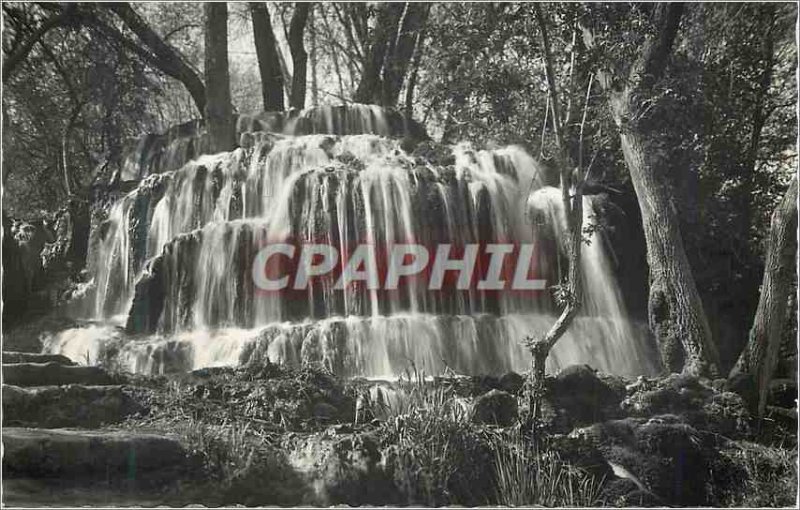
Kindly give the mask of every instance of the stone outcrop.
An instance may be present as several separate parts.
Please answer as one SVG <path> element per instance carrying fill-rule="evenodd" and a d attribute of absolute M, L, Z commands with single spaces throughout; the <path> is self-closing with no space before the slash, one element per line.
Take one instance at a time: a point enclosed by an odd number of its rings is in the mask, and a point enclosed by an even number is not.
<path fill-rule="evenodd" d="M 7 427 L 3 433 L 4 450 L 3 465 L 4 475 L 11 478 L 30 477 L 44 478 L 59 477 L 70 479 L 86 476 L 153 476 L 185 466 L 187 453 L 177 439 L 160 435 L 121 431 L 100 431 L 53 429 L 49 430 L 41 429 Z"/>
<path fill-rule="evenodd" d="M 122 386 L 89 386 L 76 384 L 64 386 L 45 386 L 26 388 L 5 384 L 3 388 L 3 426 L 36 426 L 44 428 L 77 427 L 95 428 L 105 424 L 118 423 L 133 414 L 144 411 L 142 407 Z"/>
<path fill-rule="evenodd" d="M 113 376 L 100 367 L 88 366 L 68 366 L 55 362 L 45 363 L 25 363 L 3 364 L 4 383 L 19 386 L 44 386 L 74 384 L 97 385 L 112 385 L 120 382 L 118 377 Z"/>

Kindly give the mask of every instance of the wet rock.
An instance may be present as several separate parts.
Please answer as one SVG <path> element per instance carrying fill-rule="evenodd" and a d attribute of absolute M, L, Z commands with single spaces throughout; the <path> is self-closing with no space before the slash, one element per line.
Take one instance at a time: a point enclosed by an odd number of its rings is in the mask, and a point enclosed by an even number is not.
<path fill-rule="evenodd" d="M 18 363 L 42 363 L 53 362 L 65 365 L 75 365 L 75 363 L 67 357 L 59 354 L 46 354 L 26 352 L 6 351 L 2 351 L 2 361 L 7 364 Z"/>
<path fill-rule="evenodd" d="M 49 314 L 19 325 L 12 330 L 7 330 L 3 331 L 3 348 L 9 351 L 26 352 L 41 352 L 43 348 L 43 340 L 48 336 L 61 331 L 68 329 L 80 327 L 86 323 L 72 318 L 54 314 Z M 4 317 L 7 311 L 4 307 Z"/>
<path fill-rule="evenodd" d="M 11 478 L 28 477 L 42 478 L 55 477 L 70 479 L 82 476 L 116 477 L 123 476 L 141 478 L 150 476 L 161 477 L 167 472 L 178 470 L 186 466 L 187 455 L 178 440 L 169 436 L 121 431 L 55 430 L 19 428 L 4 428 L 3 439 L 4 445 L 3 468 L 4 475 Z"/>
<path fill-rule="evenodd" d="M 373 434 L 340 434 L 330 430 L 323 433 L 294 438 L 287 447 L 290 452 L 288 458 L 290 465 L 305 479 L 312 490 L 304 503 L 324 506 L 341 504 L 354 505 L 385 505 L 395 503 L 397 499 L 391 479 L 383 469 L 378 439 Z"/>
<path fill-rule="evenodd" d="M 518 407 L 516 398 L 508 393 L 500 390 L 492 390 L 477 398 L 474 403 L 472 415 L 472 421 L 481 424 L 491 424 L 503 426 L 509 426 L 514 424 L 518 416 Z"/>
<path fill-rule="evenodd" d="M 73 384 L 98 385 L 111 385 L 120 383 L 117 377 L 112 376 L 100 367 L 86 366 L 67 366 L 54 362 L 47 363 L 29 363 L 3 364 L 4 383 L 19 386 L 43 386 Z"/>
<path fill-rule="evenodd" d="M 87 386 L 77 385 L 24 388 L 8 385 L 3 385 L 3 426 L 33 426 L 45 428 L 72 427 L 80 427 L 93 428 L 101 425 L 120 422 L 130 415 L 143 411 L 143 407 L 128 393 L 120 386 Z"/>

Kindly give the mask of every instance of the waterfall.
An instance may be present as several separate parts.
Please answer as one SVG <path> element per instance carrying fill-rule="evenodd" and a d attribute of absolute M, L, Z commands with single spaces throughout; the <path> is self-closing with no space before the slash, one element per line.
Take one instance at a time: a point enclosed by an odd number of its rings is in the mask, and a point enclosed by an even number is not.
<path fill-rule="evenodd" d="M 114 204 L 98 238 L 92 316 L 98 323 L 125 325 L 126 334 L 98 329 L 65 332 L 46 341 L 47 350 L 69 354 L 86 352 L 85 358 L 111 356 L 124 369 L 150 373 L 259 362 L 320 363 L 340 374 L 391 377 L 401 373 L 413 363 L 431 375 L 449 369 L 473 375 L 527 370 L 530 358 L 521 341 L 527 335 L 544 334 L 555 319 L 556 310 L 550 290 L 504 291 L 469 288 L 432 291 L 413 277 L 393 290 L 348 284 L 338 289 L 334 274 L 315 277 L 306 288 L 267 293 L 253 285 L 252 268 L 258 250 L 269 243 L 323 244 L 350 255 L 356 246 L 367 245 L 380 254 L 389 254 L 396 245 L 413 243 L 432 248 L 444 244 L 529 243 L 535 247 L 531 269 L 550 285 L 557 285 L 565 222 L 558 189 L 542 186 L 539 164 L 519 147 L 480 151 L 464 143 L 449 148 L 449 155 L 432 159 L 404 151 L 399 135 L 411 129 L 400 116 L 368 105 L 307 109 L 288 117 L 240 117 L 241 147 L 229 153 L 199 156 L 176 169 L 174 160 L 165 169 L 151 163 L 155 158 L 137 153 L 135 160 L 147 162 L 147 169 L 127 169 L 127 174 L 141 177 L 138 186 Z M 585 363 L 609 372 L 630 375 L 652 373 L 656 368 L 644 337 L 631 326 L 604 247 L 602 232 L 594 232 L 581 257 L 586 291 L 582 312 L 547 360 L 549 371 L 574 363 Z M 190 157 L 189 142 L 180 138 L 171 141 Z M 591 221 L 592 199 L 585 198 L 585 222 Z"/>

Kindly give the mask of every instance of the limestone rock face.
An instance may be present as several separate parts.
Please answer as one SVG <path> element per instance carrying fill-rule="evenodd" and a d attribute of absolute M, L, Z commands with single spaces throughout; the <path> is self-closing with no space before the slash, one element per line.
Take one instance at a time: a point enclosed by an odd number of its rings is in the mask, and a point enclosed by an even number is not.
<path fill-rule="evenodd" d="M 473 422 L 484 424 L 491 424 L 503 426 L 509 426 L 514 424 L 518 416 L 518 405 L 515 397 L 506 392 L 494 389 L 477 398 L 474 404 L 472 418 Z"/>

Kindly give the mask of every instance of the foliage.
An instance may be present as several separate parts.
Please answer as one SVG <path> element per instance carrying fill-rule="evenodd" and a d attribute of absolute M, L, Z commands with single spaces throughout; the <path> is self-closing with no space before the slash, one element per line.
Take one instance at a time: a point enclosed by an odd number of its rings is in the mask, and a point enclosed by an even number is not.
<path fill-rule="evenodd" d="M 792 449 L 767 446 L 741 441 L 721 451 L 722 457 L 732 463 L 738 471 L 734 477 L 727 493 L 722 495 L 722 506 L 731 506 L 755 508 L 760 507 L 791 507 L 796 504 L 797 486 L 797 448 Z"/>
<path fill-rule="evenodd" d="M 169 382 L 169 392 L 154 392 L 154 401 L 150 403 L 151 412 L 146 421 L 153 424 L 162 424 L 177 420 L 203 420 L 213 423 L 238 423 L 247 424 L 265 433 L 278 433 L 289 430 L 315 430 L 325 426 L 332 420 L 353 422 L 355 406 L 354 390 L 329 374 L 312 368 L 294 369 L 269 364 L 262 367 L 238 369 L 211 369 Z M 339 412 L 334 416 L 318 416 L 315 410 L 322 404 L 332 406 Z"/>
<path fill-rule="evenodd" d="M 497 442 L 494 461 L 497 481 L 497 503 L 506 506 L 534 506 L 557 507 L 570 506 L 585 507 L 598 506 L 602 483 L 583 470 L 562 461 L 557 452 L 551 451 L 538 452 L 517 435 L 502 442 Z"/>
<path fill-rule="evenodd" d="M 402 408 L 396 408 L 381 427 L 380 433 L 387 448 L 384 453 L 387 468 L 393 476 L 396 486 L 409 505 L 439 506 L 444 505 L 474 505 L 488 504 L 492 485 L 490 432 L 474 427 L 469 420 L 469 415 L 460 404 L 452 389 L 435 383 L 426 382 L 423 373 L 413 371 L 404 382 L 405 396 Z"/>

